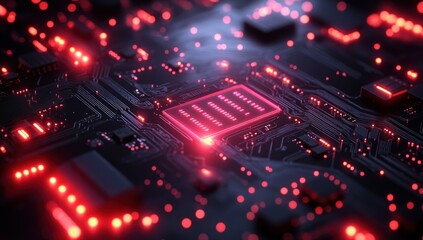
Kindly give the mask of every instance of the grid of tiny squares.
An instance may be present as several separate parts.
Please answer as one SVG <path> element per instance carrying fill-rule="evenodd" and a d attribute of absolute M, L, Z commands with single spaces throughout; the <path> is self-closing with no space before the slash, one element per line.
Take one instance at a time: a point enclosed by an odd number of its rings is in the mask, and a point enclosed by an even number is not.
<path fill-rule="evenodd" d="M 214 137 L 249 125 L 260 121 L 281 112 L 280 108 L 252 90 L 243 85 L 237 85 L 232 87 L 222 90 L 188 102 L 168 109 L 163 111 L 163 114 L 174 124 L 194 138 L 202 140 L 210 139 Z"/>

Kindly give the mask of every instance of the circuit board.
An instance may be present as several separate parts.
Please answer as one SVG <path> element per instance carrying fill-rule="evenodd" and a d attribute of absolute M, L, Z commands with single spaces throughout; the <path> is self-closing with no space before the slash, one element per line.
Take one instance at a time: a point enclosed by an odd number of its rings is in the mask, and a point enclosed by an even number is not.
<path fill-rule="evenodd" d="M 240 239 L 244 240 L 291 239 L 345 239 L 350 240 L 401 239 L 423 239 L 423 67 L 423 1 L 261 0 L 256 1 L 204 0 L 23 0 L 19 1 L 1 0 L 0 5 L 0 183 L 1 239 Z"/>

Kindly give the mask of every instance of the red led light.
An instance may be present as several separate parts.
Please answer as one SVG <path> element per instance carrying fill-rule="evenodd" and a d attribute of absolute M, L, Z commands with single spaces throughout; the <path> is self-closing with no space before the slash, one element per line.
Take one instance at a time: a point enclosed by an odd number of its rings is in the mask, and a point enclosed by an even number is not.
<path fill-rule="evenodd" d="M 205 216 L 205 211 L 201 209 L 199 209 L 195 212 L 195 216 L 199 219 L 203 219 Z"/>
<path fill-rule="evenodd" d="M 89 227 L 94 228 L 98 226 L 99 222 L 97 218 L 95 217 L 91 217 L 88 219 L 88 223 Z"/>
<path fill-rule="evenodd" d="M 419 13 L 423 13 L 423 1 L 420 1 L 417 5 L 417 10 Z"/>
<path fill-rule="evenodd" d="M 188 218 L 184 218 L 181 222 L 182 227 L 186 229 L 190 228 L 192 224 L 192 221 Z"/>
<path fill-rule="evenodd" d="M 45 130 L 41 127 L 42 126 L 37 123 L 35 121 L 33 124 L 34 127 L 39 133 L 44 134 L 45 132 Z"/>
<path fill-rule="evenodd" d="M 76 212 L 81 215 L 85 213 L 86 211 L 86 209 L 84 205 L 78 205 L 76 208 Z"/>
<path fill-rule="evenodd" d="M 389 227 L 392 231 L 396 231 L 399 227 L 399 225 L 398 221 L 394 220 L 391 220 L 389 223 Z"/>
<path fill-rule="evenodd" d="M 225 231 L 226 229 L 226 225 L 222 222 L 220 222 L 216 224 L 216 231 L 220 233 L 226 232 Z"/>
<path fill-rule="evenodd" d="M 142 223 L 144 227 L 150 227 L 153 223 L 153 222 L 150 216 L 145 216 L 144 218 L 143 216 Z"/>
<path fill-rule="evenodd" d="M 331 27 L 327 31 L 328 34 L 331 38 L 344 44 L 348 44 L 357 40 L 360 39 L 361 34 L 357 31 L 352 32 L 348 34 L 343 33 L 339 30 Z"/>
<path fill-rule="evenodd" d="M 132 215 L 128 213 L 126 214 L 124 214 L 122 220 L 123 218 L 123 222 L 128 223 L 132 221 Z"/>
<path fill-rule="evenodd" d="M 51 177 L 49 180 L 50 184 L 52 184 L 52 185 L 56 183 L 57 181 L 55 177 Z"/>
<path fill-rule="evenodd" d="M 17 132 L 19 135 L 21 139 L 21 140 L 26 141 L 30 139 L 30 137 L 28 133 L 23 129 L 18 129 Z"/>
<path fill-rule="evenodd" d="M 3 17 L 7 15 L 7 9 L 3 6 L 0 4 L 0 17 Z"/>
<path fill-rule="evenodd" d="M 165 20 L 169 20 L 171 17 L 171 13 L 168 11 L 164 11 L 162 14 L 162 18 Z"/>
<path fill-rule="evenodd" d="M 180 105 L 163 111 L 163 113 L 171 122 L 185 131 L 190 135 L 201 140 L 207 144 L 213 144 L 213 137 L 224 134 L 230 131 L 241 128 L 281 112 L 280 108 L 248 88 L 242 85 L 237 85 L 232 87 L 216 92 Z"/>
<path fill-rule="evenodd" d="M 60 185 L 58 188 L 58 191 L 61 193 L 65 193 L 67 189 L 66 188 L 64 185 Z"/>
<path fill-rule="evenodd" d="M 407 77 L 412 80 L 416 80 L 418 78 L 418 74 L 417 72 L 412 70 L 408 70 L 407 73 Z"/>
<path fill-rule="evenodd" d="M 149 55 L 144 49 L 140 48 L 139 49 L 138 47 L 137 52 L 141 57 L 143 60 L 148 60 L 149 56 Z"/>
<path fill-rule="evenodd" d="M 114 228 L 120 228 L 122 225 L 122 221 L 118 218 L 114 218 L 111 223 Z"/>
<path fill-rule="evenodd" d="M 51 203 L 47 206 L 49 210 L 53 217 L 67 233 L 70 238 L 73 239 L 78 239 L 81 235 L 81 230 L 77 224 L 73 221 L 65 211 L 59 207 L 57 207 L 55 203 Z"/>
<path fill-rule="evenodd" d="M 70 203 L 74 203 L 76 201 L 76 197 L 73 195 L 69 195 L 67 198 L 68 202 Z"/>
<path fill-rule="evenodd" d="M 266 66 L 265 71 L 268 75 L 276 77 L 278 74 L 278 72 L 271 67 L 267 67 Z"/>
<path fill-rule="evenodd" d="M 145 122 L 145 118 L 143 116 L 139 115 L 137 116 L 139 120 L 140 119 L 141 122 Z"/>
<path fill-rule="evenodd" d="M 148 24 L 152 24 L 155 23 L 156 20 L 154 16 L 147 12 L 143 10 L 138 10 L 137 13 L 137 17 L 138 15 L 139 19 Z"/>
<path fill-rule="evenodd" d="M 349 226 L 347 226 L 345 230 L 345 232 L 347 236 L 352 237 L 356 235 L 357 231 L 356 227 L 355 227 L 351 225 Z"/>

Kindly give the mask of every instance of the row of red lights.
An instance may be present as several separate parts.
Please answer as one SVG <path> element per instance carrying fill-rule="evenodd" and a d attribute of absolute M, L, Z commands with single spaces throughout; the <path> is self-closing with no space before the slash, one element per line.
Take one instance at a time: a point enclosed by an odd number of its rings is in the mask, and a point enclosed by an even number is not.
<path fill-rule="evenodd" d="M 25 177 L 25 178 L 38 173 L 43 172 L 45 168 L 43 164 L 38 164 L 40 165 L 31 166 L 33 167 L 23 169 L 19 171 L 16 171 L 14 176 L 15 176 L 16 179 L 19 180 Z"/>
<path fill-rule="evenodd" d="M 359 37 L 361 36 L 359 32 L 358 31 L 354 31 L 350 33 L 346 34 L 335 28 L 331 27 L 326 31 L 331 38 L 344 44 L 348 44 L 352 42 L 356 41 L 361 38 Z"/>
<path fill-rule="evenodd" d="M 28 133 L 28 129 L 22 128 L 18 128 L 15 130 L 19 137 L 21 141 L 27 141 L 31 139 L 31 135 Z M 46 133 L 45 129 L 41 126 L 42 125 L 36 122 L 33 122 L 32 125 L 31 129 L 36 131 L 39 134 L 44 134 Z"/>

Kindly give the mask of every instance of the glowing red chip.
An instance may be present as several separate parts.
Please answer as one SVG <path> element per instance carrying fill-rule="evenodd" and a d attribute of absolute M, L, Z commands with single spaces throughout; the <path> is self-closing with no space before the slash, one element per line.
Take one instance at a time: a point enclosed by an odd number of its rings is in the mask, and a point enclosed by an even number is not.
<path fill-rule="evenodd" d="M 207 143 L 215 136 L 221 135 L 226 133 L 255 123 L 281 112 L 280 108 L 255 92 L 243 85 L 238 85 L 213 93 L 177 106 L 164 110 L 163 113 L 170 121 L 190 135 Z"/>

